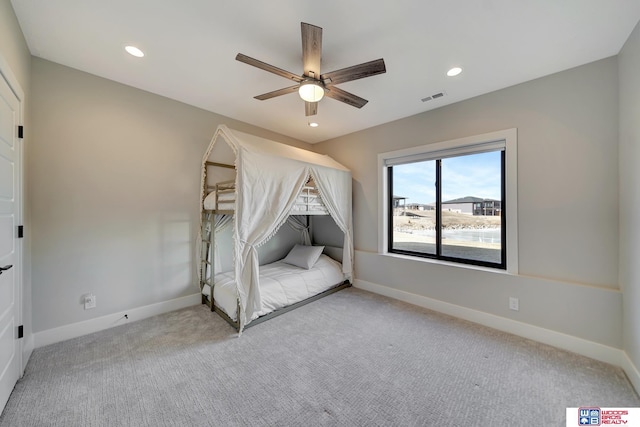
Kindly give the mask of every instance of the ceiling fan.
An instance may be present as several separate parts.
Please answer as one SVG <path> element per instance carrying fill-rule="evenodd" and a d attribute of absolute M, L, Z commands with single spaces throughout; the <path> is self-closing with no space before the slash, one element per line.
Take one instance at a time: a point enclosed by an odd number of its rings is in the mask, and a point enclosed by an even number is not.
<path fill-rule="evenodd" d="M 312 116 L 317 114 L 317 105 L 324 95 L 357 108 L 362 108 L 368 101 L 358 96 L 338 88 L 334 85 L 379 74 L 386 73 L 384 60 L 380 59 L 322 74 L 320 70 L 322 46 L 322 28 L 305 22 L 301 23 L 302 43 L 303 75 L 297 75 L 240 53 L 236 55 L 236 60 L 256 67 L 291 80 L 296 81 L 296 85 L 277 90 L 253 97 L 259 100 L 265 100 L 297 91 L 305 102 L 305 116 Z"/>

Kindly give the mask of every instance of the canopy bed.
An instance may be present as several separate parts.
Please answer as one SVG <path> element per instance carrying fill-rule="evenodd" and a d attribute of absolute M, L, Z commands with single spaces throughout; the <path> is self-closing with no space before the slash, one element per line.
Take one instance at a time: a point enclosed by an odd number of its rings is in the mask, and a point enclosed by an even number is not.
<path fill-rule="evenodd" d="M 245 328 L 349 286 L 353 268 L 351 172 L 330 157 L 234 130 L 222 125 L 217 129 L 203 158 L 200 206 L 202 214 L 197 252 L 200 258 L 198 273 L 202 301 L 241 332 Z M 274 263 L 260 266 L 258 248 L 274 236 L 285 222 L 301 231 L 303 244 L 294 245 L 286 257 Z M 345 237 L 341 248 L 312 244 L 309 229 L 309 218 L 316 215 L 330 215 Z M 228 227 L 232 227 L 233 243 L 229 249 L 233 251 L 233 269 L 221 273 L 216 270 L 216 252 L 223 249 L 216 244 L 216 234 Z"/>

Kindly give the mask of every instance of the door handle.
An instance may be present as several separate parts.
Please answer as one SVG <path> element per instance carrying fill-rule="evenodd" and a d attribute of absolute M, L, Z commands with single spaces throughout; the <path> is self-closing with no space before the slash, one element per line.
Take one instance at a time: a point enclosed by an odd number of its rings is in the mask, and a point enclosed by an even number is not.
<path fill-rule="evenodd" d="M 10 269 L 14 266 L 12 265 L 7 265 L 3 267 L 0 267 L 0 275 L 5 271 Z"/>

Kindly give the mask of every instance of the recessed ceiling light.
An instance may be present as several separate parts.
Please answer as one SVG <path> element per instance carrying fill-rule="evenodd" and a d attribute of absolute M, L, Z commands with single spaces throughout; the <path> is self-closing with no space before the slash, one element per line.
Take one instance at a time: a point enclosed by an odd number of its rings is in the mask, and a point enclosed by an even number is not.
<path fill-rule="evenodd" d="M 309 122 L 308 125 L 313 128 L 318 127 L 319 125 L 318 123 L 314 122 Z"/>
<path fill-rule="evenodd" d="M 144 55 L 144 53 L 138 48 L 134 46 L 128 45 L 130 46 L 126 46 L 125 49 L 128 53 L 136 57 L 143 57 Z"/>
<path fill-rule="evenodd" d="M 447 76 L 451 77 L 459 75 L 462 71 L 462 68 L 458 67 L 453 67 L 447 72 Z"/>

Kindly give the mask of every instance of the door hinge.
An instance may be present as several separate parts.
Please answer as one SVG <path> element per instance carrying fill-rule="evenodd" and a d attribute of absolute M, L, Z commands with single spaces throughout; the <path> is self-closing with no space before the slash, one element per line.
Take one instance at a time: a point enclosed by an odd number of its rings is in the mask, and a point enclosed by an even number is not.
<path fill-rule="evenodd" d="M 21 125 L 19 125 L 18 128 L 18 138 L 23 139 L 24 131 L 24 127 Z"/>
<path fill-rule="evenodd" d="M 17 230 L 17 237 L 19 238 L 23 238 L 24 236 L 24 226 L 20 225 Z"/>
<path fill-rule="evenodd" d="M 23 338 L 23 325 L 19 325 L 21 326 L 18 326 L 18 339 Z"/>

